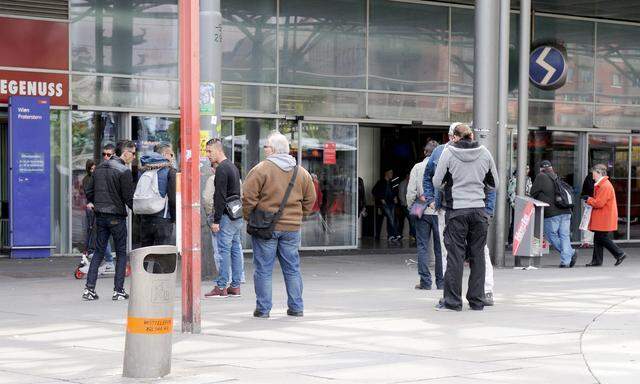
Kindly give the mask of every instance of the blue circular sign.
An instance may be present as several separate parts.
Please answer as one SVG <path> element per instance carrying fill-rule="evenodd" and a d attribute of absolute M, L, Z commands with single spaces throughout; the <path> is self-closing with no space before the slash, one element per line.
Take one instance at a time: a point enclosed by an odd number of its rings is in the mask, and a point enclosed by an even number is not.
<path fill-rule="evenodd" d="M 552 90 L 560 88 L 565 84 L 567 75 L 567 62 L 565 54 L 561 50 L 556 47 L 548 45 L 542 45 L 533 50 L 530 56 L 530 69 L 529 77 L 531 82 L 539 88 L 546 90 Z"/>

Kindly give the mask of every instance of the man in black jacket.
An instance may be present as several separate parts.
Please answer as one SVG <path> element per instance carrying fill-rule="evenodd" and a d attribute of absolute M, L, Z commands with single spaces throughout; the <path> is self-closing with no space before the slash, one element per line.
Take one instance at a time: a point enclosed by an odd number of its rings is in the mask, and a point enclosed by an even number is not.
<path fill-rule="evenodd" d="M 540 173 L 536 178 L 531 188 L 530 195 L 533 198 L 549 204 L 544 211 L 544 235 L 547 241 L 561 253 L 559 268 L 574 267 L 576 260 L 576 252 L 571 246 L 570 234 L 571 232 L 571 209 L 557 207 L 555 200 L 555 181 L 558 177 L 553 168 L 551 163 L 547 160 L 542 160 L 540 167 Z"/>
<path fill-rule="evenodd" d="M 93 204 L 96 215 L 97 235 L 97 243 L 96 250 L 92 259 L 87 277 L 86 287 L 83 293 L 83 300 L 97 300 L 98 296 L 95 291 L 98 269 L 103 259 L 109 237 L 113 235 L 116 251 L 116 270 L 112 300 L 124 300 L 129 298 L 124 289 L 125 272 L 127 260 L 126 248 L 127 244 L 127 207 L 132 208 L 134 190 L 132 172 L 128 166 L 135 159 L 136 147 L 133 141 L 124 140 L 117 143 L 116 155 L 100 164 L 96 169 L 92 179 L 87 187 L 87 200 Z"/>

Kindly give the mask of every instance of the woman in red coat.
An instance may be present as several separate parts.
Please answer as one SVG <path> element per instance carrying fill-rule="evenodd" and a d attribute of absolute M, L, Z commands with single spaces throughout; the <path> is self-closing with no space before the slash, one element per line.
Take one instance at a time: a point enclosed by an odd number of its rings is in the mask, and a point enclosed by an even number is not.
<path fill-rule="evenodd" d="M 618 229 L 618 216 L 617 203 L 614 188 L 607 176 L 607 167 L 602 164 L 597 164 L 592 169 L 592 175 L 595 182 L 593 197 L 589 197 L 585 202 L 593 208 L 589 228 L 594 234 L 594 248 L 592 260 L 586 267 L 602 266 L 603 260 L 603 248 L 606 248 L 616 259 L 615 266 L 620 265 L 627 255 L 611 240 L 611 233 Z"/>

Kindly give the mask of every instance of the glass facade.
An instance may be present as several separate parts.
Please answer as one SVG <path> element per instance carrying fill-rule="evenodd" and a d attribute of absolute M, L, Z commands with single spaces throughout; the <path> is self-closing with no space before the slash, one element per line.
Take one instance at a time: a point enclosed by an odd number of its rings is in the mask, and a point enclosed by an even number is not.
<path fill-rule="evenodd" d="M 315 173 L 323 198 L 321 223 L 305 223 L 303 246 L 354 246 L 357 241 L 352 185 L 357 164 L 357 126 L 333 123 L 298 124 L 283 117 L 304 116 L 308 119 L 405 123 L 416 120 L 438 127 L 450 122 L 473 120 L 474 32 L 474 11 L 472 7 L 433 2 L 368 0 L 222 0 L 223 27 L 222 94 L 225 147 L 243 175 L 265 156 L 260 146 L 270 131 L 277 128 L 291 136 L 293 154 Z M 178 53 L 178 0 L 140 2 L 72 0 L 70 6 L 71 103 L 79 109 L 52 111 L 52 171 L 54 221 L 52 228 L 57 253 L 77 253 L 85 249 L 84 194 L 81 187 L 87 159 L 100 160 L 101 145 L 127 137 L 143 144 L 156 140 L 153 130 L 168 127 L 162 139 L 177 145 L 179 121 L 173 117 L 179 110 Z M 640 128 L 640 54 L 637 42 L 640 25 L 546 15 L 534 15 L 532 42 L 553 40 L 566 46 L 569 67 L 566 86 L 552 92 L 530 87 L 530 126 L 551 128 L 530 133 L 531 167 L 542 159 L 556 161 L 561 172 L 578 190 L 587 165 L 599 158 L 611 165 L 619 202 L 621 230 L 615 235 L 620 239 L 640 239 L 640 201 L 635 201 L 640 188 L 640 138 L 627 132 Z M 516 122 L 518 15 L 512 12 L 511 33 L 509 122 Z M 324 164 L 324 145 L 336 143 L 336 164 Z M 566 128 L 585 132 L 560 132 Z M 618 137 L 608 133 L 623 130 Z"/>

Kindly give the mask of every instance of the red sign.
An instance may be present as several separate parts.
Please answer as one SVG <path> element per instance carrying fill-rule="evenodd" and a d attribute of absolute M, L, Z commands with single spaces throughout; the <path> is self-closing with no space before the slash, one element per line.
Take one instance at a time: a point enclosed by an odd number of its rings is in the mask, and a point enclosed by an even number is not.
<path fill-rule="evenodd" d="M 61 106 L 65 106 L 69 105 L 68 96 L 68 74 L 58 74 L 20 71 L 12 71 L 0 70 L 0 103 L 7 104 L 10 96 L 32 96 L 49 97 L 51 101 L 51 105 Z"/>
<path fill-rule="evenodd" d="M 517 225 L 516 229 L 514 233 L 513 246 L 513 254 L 516 255 L 525 233 L 530 223 L 534 210 L 534 205 L 532 202 L 528 202 L 524 209 L 523 215 L 520 221 Z"/>
<path fill-rule="evenodd" d="M 69 26 L 66 22 L 30 20 L 14 18 L 0 17 L 0 34 L 2 38 L 0 42 L 0 66 L 60 70 L 68 71 L 69 66 Z"/>
<path fill-rule="evenodd" d="M 326 165 L 332 165 L 336 164 L 336 143 L 334 142 L 327 142 L 324 144 L 323 159 L 323 163 Z"/>

